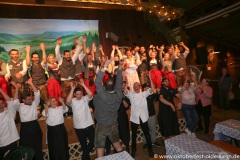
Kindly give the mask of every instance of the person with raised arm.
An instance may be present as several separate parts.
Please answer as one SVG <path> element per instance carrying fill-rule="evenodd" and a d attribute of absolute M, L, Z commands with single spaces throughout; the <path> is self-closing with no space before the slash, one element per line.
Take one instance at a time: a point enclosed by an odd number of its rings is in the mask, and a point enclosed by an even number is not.
<path fill-rule="evenodd" d="M 179 92 L 181 92 L 180 93 L 182 97 L 182 112 L 186 122 L 186 127 L 185 132 L 189 135 L 196 136 L 194 132 L 195 130 L 196 124 L 198 123 L 199 119 L 198 115 L 195 108 L 196 106 L 196 97 L 197 91 L 196 86 L 197 88 L 197 82 L 196 77 L 192 75 L 193 76 L 189 77 L 187 73 L 185 76 L 185 81 Z M 193 86 L 190 85 L 190 79 L 194 82 L 195 85 Z"/>
<path fill-rule="evenodd" d="M 37 111 L 40 101 L 40 92 L 34 85 L 31 77 L 26 83 L 33 89 L 34 95 L 34 99 L 31 92 L 27 92 L 23 94 L 23 100 L 22 98 L 23 103 L 20 103 L 18 99 L 14 108 L 15 110 L 19 112 L 21 122 L 20 133 L 20 140 L 19 145 L 25 147 L 29 147 L 35 150 L 35 160 L 43 160 L 42 147 L 42 131 L 39 124 L 37 120 L 38 118 L 38 111 Z M 17 86 L 18 85 L 13 86 L 16 88 Z"/>
<path fill-rule="evenodd" d="M 96 88 L 97 94 L 95 94 L 93 101 L 95 109 L 94 116 L 97 122 L 96 127 L 95 142 L 97 157 L 103 157 L 104 155 L 104 149 L 107 136 L 112 143 L 116 151 L 119 152 L 123 151 L 123 149 L 119 140 L 118 126 L 117 125 L 118 111 L 123 97 L 121 84 L 122 82 L 122 69 L 123 61 L 120 61 L 119 68 L 117 72 L 117 76 L 116 81 L 114 87 L 114 83 L 112 79 L 109 79 L 105 81 L 104 86 L 102 84 L 102 80 L 108 65 L 112 62 L 112 58 L 111 60 L 106 61 L 104 67 L 97 73 L 96 82 Z"/>
<path fill-rule="evenodd" d="M 79 79 L 83 78 L 83 71 L 84 69 L 83 64 L 83 60 L 86 54 L 84 53 L 85 47 L 83 47 L 84 49 L 82 50 L 77 58 L 77 60 L 75 62 L 75 75 L 76 81 L 79 81 Z M 76 49 L 79 44 L 79 38 L 75 38 L 75 45 L 72 46 L 72 55 L 73 57 L 76 52 Z M 86 46 L 86 40 L 87 40 L 86 36 L 83 36 L 81 40 L 82 40 L 83 46 Z"/>
<path fill-rule="evenodd" d="M 134 159 L 136 152 L 136 146 L 137 130 L 139 125 L 139 123 L 141 127 L 145 136 L 148 148 L 149 156 L 152 157 L 154 156 L 153 149 L 152 151 L 152 146 L 151 137 L 149 132 L 148 121 L 149 116 L 148 111 L 147 101 L 147 97 L 153 93 L 153 90 L 150 88 L 146 91 L 141 92 L 141 85 L 138 83 L 140 82 L 135 82 L 133 86 L 134 91 L 129 91 L 126 86 L 124 90 L 124 95 L 128 98 L 130 99 L 131 105 L 131 110 L 130 117 L 132 133 L 132 144 L 131 149 L 132 147 L 131 155 Z"/>
<path fill-rule="evenodd" d="M 5 73 L 5 78 L 8 83 L 9 80 L 15 82 L 19 89 L 19 98 L 21 99 L 20 95 L 21 97 L 24 91 L 25 92 L 29 90 L 27 85 L 25 83 L 28 79 L 27 69 L 26 60 L 20 59 L 19 58 L 20 55 L 18 50 L 14 49 L 11 49 L 9 52 L 11 59 L 11 61 L 7 63 L 6 67 L 7 73 L 6 75 Z M 11 95 L 14 95 L 15 91 L 15 87 L 11 85 L 10 87 L 11 91 Z"/>
<path fill-rule="evenodd" d="M 82 158 L 84 160 L 90 160 L 90 155 L 89 155 L 92 150 L 94 146 L 94 141 L 95 133 L 93 125 L 94 124 L 88 103 L 93 98 L 92 93 L 88 87 L 84 84 L 84 80 L 80 79 L 79 83 L 82 87 L 82 88 L 76 87 L 77 85 L 73 83 L 70 83 L 71 87 L 71 90 L 66 100 L 67 104 L 71 107 L 72 107 L 74 128 L 79 141 L 81 146 L 81 150 L 83 151 Z M 83 92 L 83 88 L 84 90 L 88 94 L 84 96 Z"/>
<path fill-rule="evenodd" d="M 153 92 L 153 94 L 149 95 L 147 98 L 147 105 L 149 117 L 148 120 L 148 125 L 151 138 L 152 145 L 158 147 L 159 147 L 162 145 L 156 141 L 156 114 L 154 102 L 159 100 L 159 93 L 157 89 L 156 90 L 152 80 L 150 73 L 150 70 L 148 75 L 149 76 L 150 86 L 148 83 L 144 83 L 142 86 L 142 90 L 145 91 L 146 91 L 150 88 L 152 88 Z M 146 151 L 147 147 L 146 140 L 144 136 L 143 141 L 144 142 L 143 149 L 145 149 Z"/>
<path fill-rule="evenodd" d="M 5 78 L 6 77 L 4 77 L 7 72 L 6 67 L 6 63 L 3 62 L 2 58 L 0 58 L 0 88 L 7 94 L 9 94 L 9 87 L 7 82 Z M 3 97 L 0 93 L 0 98 L 4 98 Z"/>
<path fill-rule="evenodd" d="M 27 66 L 29 69 L 32 79 L 32 81 L 35 86 L 40 92 L 41 97 L 41 101 L 42 109 L 44 108 L 43 103 L 47 101 L 48 98 L 47 85 L 46 86 L 47 80 L 45 74 L 45 70 L 47 62 L 47 59 L 45 49 L 45 45 L 42 43 L 40 43 L 40 47 L 42 51 L 42 61 L 39 60 L 40 58 L 39 54 L 37 52 L 33 52 L 31 55 L 32 64 L 30 61 L 30 46 L 26 46 L 26 62 Z"/>
<path fill-rule="evenodd" d="M 0 93 L 2 94 L 3 98 L 0 98 L 0 124 L 1 122 L 0 129 L 0 159 L 1 159 L 6 156 L 9 152 L 17 148 L 17 141 L 19 140 L 19 136 L 14 119 L 15 119 L 15 113 L 16 111 L 14 109 L 16 100 L 18 96 L 18 87 L 16 87 L 16 90 L 15 95 L 13 99 L 11 98 L 0 88 Z M 6 105 L 5 107 L 4 99 L 7 103 L 7 109 L 5 110 Z M 15 83 L 15 82 L 11 82 L 13 85 L 14 87 Z"/>
<path fill-rule="evenodd" d="M 182 85 L 185 81 L 185 79 L 187 72 L 186 57 L 187 57 L 189 53 L 189 49 L 183 42 L 179 42 L 177 46 L 176 44 L 175 54 L 175 56 L 176 54 L 175 59 L 173 63 L 173 68 L 176 78 L 176 79 L 178 86 Z"/>
<path fill-rule="evenodd" d="M 141 83 L 140 82 L 139 77 L 137 71 L 138 65 L 137 61 L 133 55 L 132 56 L 133 51 L 129 50 L 126 51 L 127 59 L 125 59 L 124 70 L 125 68 L 126 78 L 127 85 L 130 89 L 130 91 L 133 91 L 133 86 L 135 82 Z M 137 53 L 136 53 L 137 55 L 139 54 Z"/>
<path fill-rule="evenodd" d="M 53 54 L 49 54 L 47 59 L 48 61 L 47 68 L 49 76 L 48 80 L 47 81 L 47 87 L 48 93 L 48 97 L 55 97 L 56 101 L 57 99 L 57 104 L 60 105 L 59 100 L 58 102 L 58 98 L 62 96 L 62 93 L 60 85 L 60 79 L 59 75 L 60 73 L 58 64 L 55 61 L 55 55 Z"/>
<path fill-rule="evenodd" d="M 74 55 L 72 57 L 69 50 L 65 50 L 64 53 L 63 57 L 61 57 L 60 52 L 60 46 L 62 42 L 62 41 L 59 37 L 57 40 L 57 44 L 55 50 L 55 52 L 59 67 L 60 71 L 60 78 L 61 82 L 62 96 L 64 98 L 66 98 L 69 93 L 71 88 L 70 86 L 70 82 L 73 82 L 75 77 L 75 63 L 79 55 L 79 54 L 83 47 L 82 45 L 78 45 L 76 48 L 76 51 Z"/>
<path fill-rule="evenodd" d="M 122 55 L 121 51 L 120 51 L 118 46 L 116 45 L 112 45 L 111 59 L 112 58 L 114 58 L 116 54 L 117 55 L 118 55 L 120 60 L 123 58 Z"/>
<path fill-rule="evenodd" d="M 43 117 L 47 117 L 46 121 L 48 129 L 47 132 L 47 138 L 49 154 L 50 160 L 69 160 L 68 138 L 66 129 L 64 125 L 64 119 L 63 114 L 67 112 L 68 112 L 68 107 L 65 105 L 63 97 L 59 97 L 59 101 L 61 104 L 61 106 L 58 106 L 55 97 L 50 97 L 45 106 L 45 108 L 42 112 Z"/>
<path fill-rule="evenodd" d="M 174 53 L 175 53 L 173 45 L 172 48 L 169 48 L 167 53 L 164 54 L 164 57 L 163 55 L 164 45 L 163 45 L 159 48 L 161 49 L 158 49 L 160 53 L 159 54 L 160 61 L 162 66 L 162 76 L 164 76 L 168 79 L 170 83 L 169 84 L 171 88 L 176 89 L 177 87 L 177 83 L 175 77 L 175 76 L 172 72 L 172 65 L 175 59 L 175 55 Z M 174 54 L 169 54 L 172 53 L 173 50 L 173 53 Z"/>

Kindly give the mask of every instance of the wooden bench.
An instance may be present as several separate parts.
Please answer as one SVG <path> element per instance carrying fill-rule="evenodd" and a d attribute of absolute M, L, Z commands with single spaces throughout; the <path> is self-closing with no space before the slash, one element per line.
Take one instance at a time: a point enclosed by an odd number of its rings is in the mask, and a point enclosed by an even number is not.
<path fill-rule="evenodd" d="M 239 148 L 228 143 L 223 141 L 217 140 L 213 140 L 215 141 L 212 141 L 209 143 L 224 150 L 234 154 L 240 155 L 240 148 Z"/>

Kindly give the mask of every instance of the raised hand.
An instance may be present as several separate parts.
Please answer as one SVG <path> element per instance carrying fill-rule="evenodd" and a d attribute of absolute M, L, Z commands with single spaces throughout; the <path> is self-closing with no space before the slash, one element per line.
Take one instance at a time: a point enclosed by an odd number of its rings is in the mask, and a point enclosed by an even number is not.
<path fill-rule="evenodd" d="M 45 46 L 44 43 L 40 43 L 40 46 L 41 50 L 45 50 Z"/>
<path fill-rule="evenodd" d="M 47 101 L 45 106 L 44 104 L 44 107 L 45 109 L 50 107 L 51 103 L 51 99 L 50 99 L 48 100 Z"/>
<path fill-rule="evenodd" d="M 26 53 L 30 53 L 30 45 L 27 45 L 25 49 L 26 51 Z"/>
<path fill-rule="evenodd" d="M 82 37 L 82 42 L 85 43 L 86 43 L 87 39 L 87 37 L 85 36 Z"/>
<path fill-rule="evenodd" d="M 79 38 L 78 37 L 74 39 L 76 45 L 80 44 L 79 43 Z"/>
<path fill-rule="evenodd" d="M 164 50 L 164 45 L 163 45 L 159 48 L 162 50 Z"/>
<path fill-rule="evenodd" d="M 73 90 L 74 88 L 75 90 L 76 86 L 75 82 L 70 82 L 70 85 Z"/>
<path fill-rule="evenodd" d="M 64 99 L 61 97 L 58 98 L 58 99 L 61 104 L 65 103 L 64 102 Z"/>
<path fill-rule="evenodd" d="M 59 37 L 58 39 L 57 37 L 57 44 L 60 45 L 61 45 L 62 41 L 63 40 Z"/>
<path fill-rule="evenodd" d="M 99 50 L 102 51 L 103 49 L 102 45 L 100 43 L 99 48 Z"/>
<path fill-rule="evenodd" d="M 47 106 L 50 106 L 51 102 L 51 99 L 47 100 L 47 104 L 46 102 Z"/>
<path fill-rule="evenodd" d="M 79 80 L 79 83 L 82 87 L 84 84 L 84 80 L 82 78 Z"/>
<path fill-rule="evenodd" d="M 33 84 L 32 79 L 33 78 L 29 78 L 26 82 L 28 84 Z"/>
<path fill-rule="evenodd" d="M 81 51 L 83 49 L 83 45 L 81 44 L 79 46 Z"/>
<path fill-rule="evenodd" d="M 88 46 L 85 50 L 86 53 L 90 53 L 90 50 Z"/>
<path fill-rule="evenodd" d="M 114 45 L 112 45 L 112 49 L 115 50 L 116 48 L 116 46 Z"/>
<path fill-rule="evenodd" d="M 180 47 L 181 46 L 185 44 L 183 42 L 179 42 Z"/>

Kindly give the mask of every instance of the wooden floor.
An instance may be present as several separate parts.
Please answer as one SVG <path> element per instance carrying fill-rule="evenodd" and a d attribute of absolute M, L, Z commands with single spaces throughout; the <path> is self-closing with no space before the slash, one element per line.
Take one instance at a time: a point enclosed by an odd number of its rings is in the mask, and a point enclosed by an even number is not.
<path fill-rule="evenodd" d="M 204 131 L 200 131 L 199 133 L 196 133 L 197 138 L 207 142 L 210 142 L 214 140 L 214 136 L 213 132 L 215 124 L 218 122 L 223 121 L 229 119 L 233 119 L 240 120 L 240 105 L 239 103 L 239 108 L 233 108 L 228 110 L 220 109 L 219 109 L 215 106 L 212 107 L 212 115 L 211 119 L 210 130 L 209 134 L 204 134 Z M 147 150 L 143 150 L 143 144 L 141 143 L 137 145 L 137 150 L 135 160 L 150 160 L 150 158 Z M 160 155 L 165 155 L 165 151 L 166 152 L 164 147 L 155 147 L 154 145 L 153 149 L 154 153 Z M 95 155 L 90 158 L 95 159 Z M 158 139 L 158 141 L 161 141 L 161 139 Z"/>

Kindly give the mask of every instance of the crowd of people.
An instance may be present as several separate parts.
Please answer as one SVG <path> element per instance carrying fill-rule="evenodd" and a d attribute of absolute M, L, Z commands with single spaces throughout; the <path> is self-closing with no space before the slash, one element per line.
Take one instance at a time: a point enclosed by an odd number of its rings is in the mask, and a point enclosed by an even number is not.
<path fill-rule="evenodd" d="M 127 150 L 135 158 L 136 148 L 137 129 L 140 124 L 144 134 L 144 149 L 147 149 L 150 157 L 154 156 L 152 146 L 160 147 L 163 143 L 156 141 L 156 120 L 158 120 L 160 131 L 164 139 L 180 134 L 177 112 L 181 108 L 187 124 L 186 133 L 193 136 L 198 123 L 198 129 L 203 129 L 200 119 L 203 114 L 204 120 L 205 133 L 209 133 L 209 127 L 211 111 L 211 99 L 213 91 L 209 84 L 208 79 L 204 78 L 199 82 L 194 74 L 189 74 L 186 63 L 186 58 L 189 53 L 189 49 L 182 41 L 178 45 L 162 46 L 152 46 L 147 50 L 143 46 L 132 49 L 121 49 L 116 45 L 112 45 L 112 51 L 108 58 L 100 44 L 98 48 L 94 42 L 90 47 L 86 46 L 87 37 L 83 36 L 79 44 L 79 38 L 75 38 L 75 45 L 69 50 L 65 50 L 61 56 L 60 50 L 62 41 L 59 37 L 56 42 L 55 54 L 46 55 L 44 43 L 40 44 L 42 61 L 39 53 L 33 52 L 30 57 L 31 47 L 26 45 L 26 59 L 20 59 L 18 50 L 14 49 L 10 50 L 11 61 L 6 64 L 1 62 L 0 91 L 1 95 L 0 104 L 0 158 L 4 157 L 8 152 L 15 149 L 18 141 L 20 146 L 34 148 L 36 160 L 42 160 L 42 132 L 38 122 L 38 109 L 42 104 L 41 116 L 46 117 L 47 131 L 47 138 L 50 160 L 64 160 L 69 159 L 67 132 L 64 123 L 64 114 L 71 108 L 73 115 L 73 126 L 81 146 L 83 160 L 89 160 L 91 152 L 95 145 L 97 158 L 109 154 L 111 143 L 116 152 L 123 152 L 122 142 Z M 19 114 L 21 123 L 20 138 L 16 129 L 15 118 L 16 110 Z M 159 100 L 159 113 L 155 112 L 154 102 Z M 132 138 L 130 149 L 130 139 L 129 120 L 131 124 Z M 126 112 L 131 107 L 130 121 Z M 48 70 L 48 77 L 44 72 Z M 93 109 L 94 120 L 91 113 Z"/>

